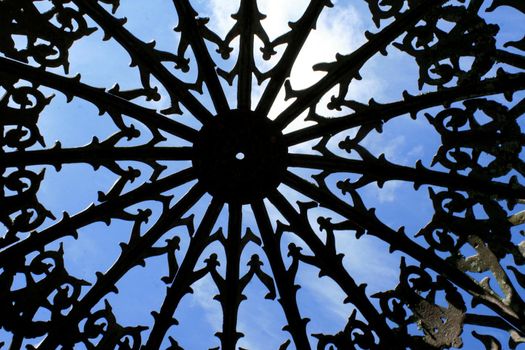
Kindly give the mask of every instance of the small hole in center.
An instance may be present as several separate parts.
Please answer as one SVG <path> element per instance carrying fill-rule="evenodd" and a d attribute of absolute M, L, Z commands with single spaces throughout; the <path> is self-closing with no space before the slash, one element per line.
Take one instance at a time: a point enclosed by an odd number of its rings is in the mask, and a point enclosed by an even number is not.
<path fill-rule="evenodd" d="M 243 160 L 245 158 L 245 154 L 242 152 L 238 152 L 235 156 L 236 159 L 239 160 Z"/>

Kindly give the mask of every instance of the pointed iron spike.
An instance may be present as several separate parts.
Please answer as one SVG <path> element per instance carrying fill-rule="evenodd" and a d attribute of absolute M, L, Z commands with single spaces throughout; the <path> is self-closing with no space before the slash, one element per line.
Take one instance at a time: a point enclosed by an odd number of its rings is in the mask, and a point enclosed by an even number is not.
<path fill-rule="evenodd" d="M 394 243 L 391 243 L 389 249 L 389 253 L 391 254 L 398 250 L 400 250 L 394 246 Z"/>
<path fill-rule="evenodd" d="M 115 83 L 108 91 L 108 93 L 114 94 L 118 94 L 120 91 L 120 85 L 117 83 Z"/>
<path fill-rule="evenodd" d="M 421 90 L 423 89 L 424 84 L 424 80 L 421 78 L 419 78 L 418 81 L 418 89 Z"/>
<path fill-rule="evenodd" d="M 108 216 L 108 217 L 103 218 L 101 221 L 105 223 L 107 227 L 108 226 L 109 227 L 111 223 L 111 217 Z M 91 205 L 95 206 L 94 204 Z"/>
<path fill-rule="evenodd" d="M 285 90 L 285 101 L 289 100 L 289 99 L 294 97 L 294 91 L 292 87 L 291 88 L 291 83 L 289 79 L 287 79 L 284 84 Z"/>
<path fill-rule="evenodd" d="M 69 235 L 73 237 L 76 240 L 78 240 L 79 236 L 79 234 L 77 230 L 73 229 L 70 233 Z"/>

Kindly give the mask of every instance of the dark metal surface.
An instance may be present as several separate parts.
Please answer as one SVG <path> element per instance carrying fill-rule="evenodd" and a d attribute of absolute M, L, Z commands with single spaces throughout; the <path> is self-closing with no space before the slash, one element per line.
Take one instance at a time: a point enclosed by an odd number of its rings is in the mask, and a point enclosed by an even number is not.
<path fill-rule="evenodd" d="M 247 285 L 258 279 L 267 290 L 266 298 L 280 302 L 287 339 L 279 349 L 433 349 L 462 348 L 467 343 L 490 350 L 522 348 L 525 338 L 525 247 L 518 226 L 525 222 L 522 214 L 511 216 L 525 200 L 522 119 L 525 109 L 525 38 L 508 43 L 498 36 L 500 28 L 485 16 L 506 6 L 525 19 L 525 6 L 521 0 L 365 0 L 378 30 L 366 34 L 367 41 L 351 53 L 314 67 L 327 74 L 307 89 L 295 91 L 288 82 L 294 63 L 322 12 L 335 5 L 328 0 L 311 0 L 302 16 L 280 38 L 269 38 L 256 0 L 240 0 L 233 28 L 222 38 L 208 27 L 208 19 L 199 17 L 189 0 L 173 0 L 178 46 L 168 53 L 138 39 L 116 14 L 120 0 L 49 0 L 50 8 L 42 12 L 38 0 L 0 0 L 0 123 L 4 131 L 0 134 L 0 220 L 5 229 L 0 238 L 0 328 L 10 339 L 0 341 L 0 349 L 182 349 L 169 331 L 181 321 L 174 318 L 182 299 L 189 296 L 195 283 L 206 276 L 214 282 L 222 314 L 222 328 L 216 330 L 221 349 L 236 349 L 243 335 L 237 323 Z M 130 90 L 94 87 L 69 74 L 70 48 L 98 30 L 128 53 L 143 85 Z M 90 103 L 113 122 L 118 131 L 106 139 L 69 149 L 58 143 L 49 148 L 38 123 L 43 112 L 53 101 L 50 91 Z M 120 324 L 107 297 L 130 270 L 160 255 L 168 262 L 165 298 L 153 315 L 152 327 Z M 350 99 L 349 86 L 358 79 L 365 64 L 388 48 L 412 57 L 419 68 L 418 84 L 423 93 L 416 95 L 399 92 L 400 101 L 366 104 Z M 74 276 L 64 260 L 63 239 L 69 236 L 79 239 L 80 229 L 101 221 L 111 226 L 118 219 L 132 224 L 115 264 L 89 282 Z M 407 115 L 429 124 L 442 140 L 430 166 L 396 164 L 367 150 L 362 140 L 395 119 Z M 78 212 L 53 213 L 39 200 L 46 181 L 43 165 L 60 170 L 72 164 L 89 164 L 95 169 L 106 169 L 118 178 L 113 187 L 100 189 L 98 201 Z M 361 189 L 370 184 L 382 185 L 390 180 L 404 181 L 427 192 L 435 213 L 428 223 L 415 233 L 389 226 L 363 199 Z M 390 251 L 400 253 L 399 284 L 393 289 L 372 294 L 351 274 L 335 241 L 342 234 L 383 241 Z M 298 270 L 307 264 L 337 285 L 353 308 L 345 328 L 333 334 L 314 333 L 298 299 Z M 293 101 L 273 121 L 267 117 L 282 87 Z M 140 177 L 141 169 L 121 165 L 130 160 L 152 170 L 151 179 L 130 190 L 129 184 Z M 260 42 L 264 59 L 280 54 L 271 70 L 262 73 L 254 58 Z M 159 111 L 145 106 L 138 101 L 158 101 L 161 97 L 157 85 L 164 87 L 171 106 Z M 320 112 L 321 99 L 335 87 L 327 108 L 347 112 L 335 118 Z M 208 193 L 211 199 L 199 220 L 187 213 Z M 285 128 L 306 111 L 312 125 L 285 132 Z M 187 161 L 188 168 L 167 175 L 162 161 Z M 314 153 L 295 154 L 292 146 L 315 140 Z M 298 203 L 283 192 L 282 184 L 310 199 Z M 134 122 L 143 126 L 150 134 L 149 141 L 126 146 L 127 141 L 144 140 Z M 250 242 L 262 247 L 246 262 L 242 254 Z M 161 205 L 159 216 L 135 205 L 153 202 Z M 223 82 L 236 86 L 237 101 L 228 101 Z M 185 110 L 203 125 L 196 127 L 177 117 Z M 162 144 L 167 134 L 181 138 L 188 146 Z M 257 230 L 245 229 L 245 209 L 251 210 Z M 260 99 L 254 103 L 253 80 L 265 84 Z M 328 145 L 338 134 L 355 129 L 333 149 Z M 224 207 L 227 213 L 224 232 L 214 230 Z M 187 193 L 174 195 L 170 190 L 192 183 Z M 178 74 L 194 70 L 195 80 L 189 83 Z M 207 249 L 218 242 L 225 254 L 209 253 Z M 290 168 L 317 170 L 312 178 Z M 279 222 L 271 215 L 269 204 L 282 215 Z M 185 227 L 190 235 L 173 234 L 176 227 Z M 285 248 L 284 234 L 298 237 Z M 227 70 L 221 60 L 234 59 L 233 68 Z M 27 41 L 23 49 L 16 43 L 21 36 Z M 208 94 L 207 105 L 195 96 Z M 328 179 L 339 173 L 335 187 Z M 470 58 L 471 65 L 459 64 L 463 58 Z M 323 214 L 312 214 L 315 208 L 324 208 Z M 180 252 L 181 239 L 187 249 Z"/>

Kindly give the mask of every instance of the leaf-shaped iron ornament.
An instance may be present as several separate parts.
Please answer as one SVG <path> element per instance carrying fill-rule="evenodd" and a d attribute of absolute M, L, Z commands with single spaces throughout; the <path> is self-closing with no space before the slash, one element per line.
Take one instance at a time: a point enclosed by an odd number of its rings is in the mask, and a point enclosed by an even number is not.
<path fill-rule="evenodd" d="M 216 19 L 202 16 L 207 6 L 192 0 L 172 0 L 173 28 L 166 28 L 171 47 L 143 41 L 123 16 L 119 0 L 0 0 L 0 173 L 0 349 L 195 349 L 191 339 L 202 335 L 181 335 L 176 329 L 205 316 L 180 311 L 207 286 L 213 291 L 208 301 L 221 314 L 220 323 L 212 323 L 215 349 L 244 349 L 251 329 L 241 321 L 242 309 L 262 289 L 262 300 L 274 301 L 281 315 L 271 319 L 281 327 L 276 349 L 447 349 L 451 348 L 520 349 L 525 340 L 525 244 L 522 236 L 524 188 L 525 38 L 523 25 L 507 24 L 525 21 L 525 4 L 518 0 L 355 0 L 362 17 L 374 24 L 352 51 L 338 53 L 332 62 L 319 62 L 313 68 L 321 78 L 305 88 L 296 88 L 291 73 L 322 16 L 345 5 L 345 1 L 306 0 L 303 13 L 276 37 L 268 33 L 260 0 L 240 0 L 226 30 L 217 30 Z M 408 164 L 374 151 L 370 138 L 380 139 L 392 125 L 408 116 L 439 142 L 432 154 Z M 97 38 L 118 47 L 132 62 L 112 86 L 94 86 L 77 71 L 78 47 Z M 354 86 L 366 80 L 368 65 L 378 59 L 387 62 L 394 55 L 412 63 L 415 71 L 403 78 L 416 89 L 395 92 L 396 99 L 357 99 Z M 122 282 L 139 269 L 155 271 L 160 262 L 163 268 L 156 283 L 162 287 L 154 307 L 139 323 L 129 324 L 116 302 L 130 285 Z M 92 135 L 89 128 L 79 131 L 91 141 L 75 146 L 49 138 L 54 116 L 85 104 L 111 125 Z M 418 194 L 413 213 L 393 220 L 369 194 L 393 183 L 409 184 Z M 72 251 L 89 247 L 90 231 L 103 231 L 108 242 L 118 241 L 118 254 L 109 266 L 102 264 L 89 274 L 81 268 Z M 53 190 L 49 179 L 79 166 L 86 174 L 75 178 L 78 193 L 98 185 L 95 195 L 82 210 L 71 210 L 65 201 L 49 200 L 64 190 Z M 331 300 L 312 313 L 305 271 L 315 271 L 314 285 L 339 292 L 344 321 L 323 329 L 315 319 L 326 321 Z M 397 283 L 381 283 L 368 264 L 380 256 L 397 260 Z M 374 253 L 366 259 L 342 241 L 374 242 Z M 102 173 L 115 181 L 110 187 L 89 176 Z M 67 107 L 48 113 L 63 96 Z M 144 294 L 151 293 L 136 279 L 131 279 Z M 290 101 L 277 111 L 281 96 Z M 98 252 L 110 251 L 103 239 Z M 57 133 L 69 133 L 63 123 Z M 251 345 L 267 350 L 267 343 Z M 502 26 L 513 27 L 502 35 Z M 67 123 L 75 124 L 75 113 Z"/>

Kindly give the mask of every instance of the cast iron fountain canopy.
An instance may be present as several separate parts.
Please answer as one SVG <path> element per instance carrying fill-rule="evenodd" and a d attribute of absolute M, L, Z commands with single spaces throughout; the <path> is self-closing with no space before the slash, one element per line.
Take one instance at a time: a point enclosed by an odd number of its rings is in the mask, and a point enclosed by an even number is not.
<path fill-rule="evenodd" d="M 525 38 L 521 24 L 500 36 L 500 27 L 515 18 L 522 24 L 525 7 L 520 0 L 363 0 L 376 27 L 354 51 L 338 55 L 335 61 L 314 66 L 325 75 L 305 90 L 293 90 L 289 77 L 297 58 L 321 14 L 344 5 L 344 1 L 310 0 L 301 16 L 280 37 L 270 38 L 256 0 L 240 0 L 231 30 L 221 36 L 212 29 L 213 19 L 199 17 L 193 0 L 173 0 L 178 42 L 169 52 L 140 40 L 121 18 L 119 0 L 1 0 L 0 5 L 0 96 L 1 150 L 0 217 L 5 232 L 0 236 L 0 349 L 195 349 L 189 339 L 202 334 L 181 335 L 177 329 L 201 316 L 190 317 L 179 310 L 205 280 L 213 286 L 215 297 L 209 303 L 219 305 L 223 317 L 213 345 L 225 350 L 240 348 L 251 330 L 239 323 L 239 312 L 254 282 L 266 290 L 266 299 L 277 301 L 282 315 L 273 319 L 284 331 L 271 335 L 282 340 L 279 349 L 444 349 L 453 348 L 518 349 L 525 340 L 525 248 L 518 226 L 525 221 L 514 206 L 525 201 L 523 150 L 525 138 L 520 129 L 525 108 Z M 129 55 L 140 85 L 129 89 L 92 86 L 70 69 L 79 57 L 71 52 L 97 31 Z M 116 133 L 73 148 L 59 143 L 49 147 L 46 111 L 54 105 L 53 94 L 94 106 L 116 127 Z M 418 68 L 418 76 L 406 75 L 406 81 L 416 80 L 420 93 L 398 92 L 398 100 L 382 103 L 357 101 L 351 89 L 373 58 L 393 52 L 401 53 Z M 408 115 L 441 141 L 432 160 L 424 159 L 408 166 L 375 154 L 367 140 Z M 117 179 L 111 188 L 101 188 L 97 199 L 80 211 L 56 211 L 56 204 L 50 204 L 50 173 L 84 163 Z M 140 324 L 127 324 L 113 306 L 122 283 L 139 264 L 148 270 L 159 259 L 165 262 L 158 306 Z M 309 269 L 319 274 L 319 288 L 337 288 L 347 320 L 337 332 L 326 332 L 314 319 L 328 313 L 328 307 L 311 313 L 299 289 L 302 271 Z M 371 206 L 370 189 L 392 181 L 405 182 L 429 196 L 427 203 L 413 202 L 414 212 L 397 219 L 406 220 L 406 229 L 393 226 L 382 211 Z M 85 241 L 99 222 L 107 224 L 107 242 L 120 241 L 120 251 L 114 263 L 97 267 L 101 272 L 86 274 L 71 257 L 72 243 Z M 366 269 L 373 260 L 396 259 L 399 279 L 390 290 L 373 290 L 379 276 Z M 340 241 L 351 236 L 354 242 L 381 241 L 381 249 L 365 260 L 348 262 L 354 252 Z M 84 166 L 85 175 L 75 179 L 78 194 L 96 183 Z M 281 89 L 291 102 L 272 117 Z M 135 279 L 135 287 L 147 296 L 153 293 Z M 418 216 L 428 217 L 428 222 L 416 228 Z M 255 98 L 255 78 L 261 87 L 260 98 Z M 75 115 L 71 115 L 62 132 L 75 123 Z M 102 241 L 97 251 L 112 250 Z M 72 193 L 62 205 L 76 201 Z"/>

